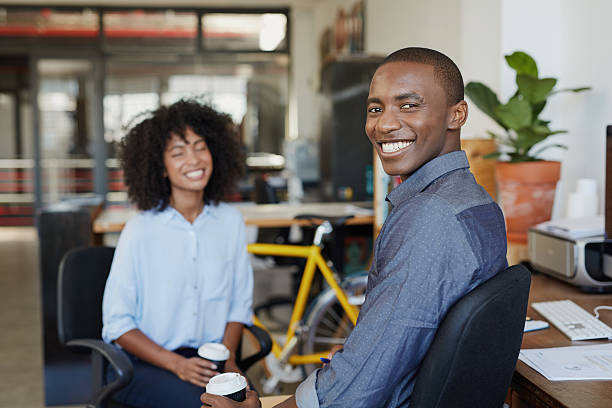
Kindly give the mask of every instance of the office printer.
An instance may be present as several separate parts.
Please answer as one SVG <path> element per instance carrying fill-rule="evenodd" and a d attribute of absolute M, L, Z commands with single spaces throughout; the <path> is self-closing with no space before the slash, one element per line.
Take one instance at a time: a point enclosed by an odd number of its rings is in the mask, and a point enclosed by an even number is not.
<path fill-rule="evenodd" d="M 612 240 L 605 238 L 603 216 L 590 217 L 552 221 L 542 223 L 530 228 L 528 232 L 528 244 L 529 258 L 534 269 L 574 285 L 586 292 L 612 292 Z"/>

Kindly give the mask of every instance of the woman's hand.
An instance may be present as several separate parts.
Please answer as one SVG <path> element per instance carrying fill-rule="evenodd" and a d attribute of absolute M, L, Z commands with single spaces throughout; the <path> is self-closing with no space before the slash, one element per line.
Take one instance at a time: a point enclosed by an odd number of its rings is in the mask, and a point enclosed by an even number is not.
<path fill-rule="evenodd" d="M 204 404 L 202 408 L 210 407 L 217 408 L 261 408 L 261 403 L 256 392 L 249 390 L 246 394 L 246 399 L 242 402 L 237 402 L 226 397 L 222 396 L 204 393 L 201 397 L 201 402 Z"/>
<path fill-rule="evenodd" d="M 235 360 L 230 359 L 225 362 L 224 371 L 225 372 L 235 372 L 240 374 L 243 376 L 245 376 L 239 368 Z"/>
<path fill-rule="evenodd" d="M 212 377 L 220 373 L 216 371 L 215 364 L 207 360 L 197 357 L 186 358 L 179 355 L 180 358 L 177 359 L 173 368 L 171 371 L 182 380 L 193 384 L 200 387 L 206 387 L 211 377 Z"/>

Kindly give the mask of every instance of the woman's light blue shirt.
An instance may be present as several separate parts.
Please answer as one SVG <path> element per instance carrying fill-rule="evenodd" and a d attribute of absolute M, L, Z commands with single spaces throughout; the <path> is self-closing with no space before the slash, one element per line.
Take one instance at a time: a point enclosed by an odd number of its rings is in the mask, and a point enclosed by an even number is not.
<path fill-rule="evenodd" d="M 102 337 L 108 343 L 130 330 L 138 328 L 153 341 L 167 349 L 172 350 L 182 347 L 198 347 L 205 342 L 218 342 L 222 340 L 227 322 L 250 323 L 252 318 L 253 275 L 246 248 L 245 227 L 239 211 L 222 202 L 217 205 L 207 205 L 192 225 L 176 210 L 170 206 L 160 213 L 154 210 L 142 212 L 128 221 L 120 236 L 103 298 L 103 324 Z"/>

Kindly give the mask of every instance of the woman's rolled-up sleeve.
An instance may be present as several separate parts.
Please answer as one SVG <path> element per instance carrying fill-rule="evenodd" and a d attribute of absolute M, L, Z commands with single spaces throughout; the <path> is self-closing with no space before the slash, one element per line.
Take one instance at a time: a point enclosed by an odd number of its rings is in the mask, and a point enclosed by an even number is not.
<path fill-rule="evenodd" d="M 245 233 L 245 226 L 241 216 L 239 219 L 236 238 L 233 244 L 234 248 L 233 252 L 234 254 L 231 264 L 233 268 L 233 281 L 230 307 L 228 317 L 228 322 L 239 322 L 245 324 L 251 324 L 252 318 L 253 273 L 248 254 Z"/>
<path fill-rule="evenodd" d="M 102 337 L 105 342 L 112 342 L 128 331 L 137 328 L 136 319 L 138 299 L 137 272 L 135 258 L 135 252 L 130 248 L 135 238 L 128 223 L 122 232 L 115 252 L 109 276 L 107 280 L 102 303 L 103 321 Z"/>

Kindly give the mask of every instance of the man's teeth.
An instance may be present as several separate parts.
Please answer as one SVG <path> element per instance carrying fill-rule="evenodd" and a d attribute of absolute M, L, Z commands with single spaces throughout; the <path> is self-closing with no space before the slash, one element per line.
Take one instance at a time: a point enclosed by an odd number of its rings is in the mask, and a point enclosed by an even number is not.
<path fill-rule="evenodd" d="M 201 177 L 203 173 L 203 170 L 199 169 L 201 170 L 197 170 L 186 173 L 186 176 L 189 178 L 195 179 Z"/>
<path fill-rule="evenodd" d="M 414 141 L 401 141 L 397 142 L 390 142 L 382 143 L 382 151 L 385 153 L 391 153 L 399 150 L 405 148 L 414 143 Z"/>

